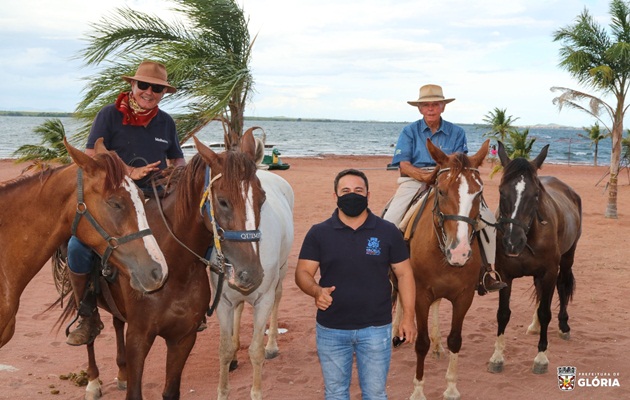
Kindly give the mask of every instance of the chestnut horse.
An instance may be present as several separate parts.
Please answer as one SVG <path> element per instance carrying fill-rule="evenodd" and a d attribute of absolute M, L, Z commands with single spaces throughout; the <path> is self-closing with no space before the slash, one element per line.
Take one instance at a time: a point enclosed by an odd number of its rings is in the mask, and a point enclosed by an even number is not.
<path fill-rule="evenodd" d="M 277 342 L 278 328 L 277 314 L 282 292 L 282 283 L 288 268 L 288 259 L 293 241 L 293 215 L 294 195 L 290 184 L 280 176 L 268 171 L 258 170 L 257 175 L 266 194 L 266 199 L 261 211 L 260 232 L 261 230 L 260 255 L 264 276 L 263 283 L 253 291 L 244 291 L 228 283 L 223 283 L 222 294 L 217 310 L 220 329 L 220 344 L 219 348 L 220 374 L 217 399 L 222 400 L 228 399 L 229 386 L 228 373 L 237 366 L 237 352 L 240 347 L 240 324 L 244 303 L 249 303 L 253 308 L 253 333 L 249 350 L 250 361 L 253 367 L 253 381 L 250 393 L 251 399 L 262 399 L 262 369 L 264 360 L 276 357 L 279 351 Z M 263 346 L 266 324 L 270 319 L 267 345 Z M 215 292 L 219 284 L 217 276 L 213 276 L 211 280 Z"/>
<path fill-rule="evenodd" d="M 107 259 L 120 270 L 132 288 L 142 292 L 157 290 L 164 282 L 168 273 L 165 259 L 148 227 L 143 208 L 143 196 L 131 179 L 125 174 L 125 165 L 115 153 L 106 151 L 101 142 L 97 142 L 96 155 L 93 159 L 63 140 L 74 164 L 49 169 L 34 175 L 13 180 L 0 185 L 0 242 L 2 246 L 0 253 L 0 348 L 13 337 L 20 297 L 24 289 L 60 245 L 69 239 L 72 233 Z"/>
<path fill-rule="evenodd" d="M 505 330 L 511 315 L 509 304 L 513 279 L 532 275 L 538 305 L 533 321 L 527 332 L 533 334 L 539 333 L 538 351 L 532 369 L 533 373 L 540 374 L 547 372 L 549 362 L 546 353 L 548 343 L 547 332 L 551 317 L 551 303 L 556 286 L 560 302 L 559 321 L 560 337 L 568 341 L 570 334 L 568 322 L 567 305 L 573 295 L 575 283 L 572 268 L 576 247 L 581 234 L 581 197 L 567 185 L 554 177 L 537 177 L 537 171 L 541 167 L 547 155 L 549 145 L 545 146 L 536 158 L 531 162 L 523 158 L 508 159 L 503 143 L 499 142 L 498 154 L 503 168 L 503 175 L 499 186 L 500 196 L 497 225 L 496 269 L 508 286 L 499 292 L 499 307 L 497 312 L 498 330 L 494 353 L 489 361 L 488 370 L 494 373 L 504 371 L 504 352 L 506 345 Z"/>
<path fill-rule="evenodd" d="M 118 280 L 103 287 L 103 294 L 110 293 L 99 297 L 99 306 L 112 313 L 117 340 L 118 388 L 126 391 L 126 399 L 142 399 L 142 381 L 145 360 L 157 336 L 164 338 L 167 347 L 166 374 L 162 395 L 164 399 L 179 399 L 182 371 L 197 338 L 197 329 L 207 310 L 210 300 L 210 288 L 204 255 L 209 247 L 218 245 L 229 263 L 225 265 L 225 281 L 245 291 L 253 291 L 264 278 L 259 256 L 258 231 L 265 194 L 257 177 L 254 159 L 255 145 L 253 134 L 243 135 L 239 149 L 233 149 L 217 154 L 194 138 L 198 152 L 186 166 L 173 171 L 171 178 L 172 193 L 160 200 L 152 199 L 146 204 L 147 217 L 170 268 L 169 278 L 161 289 L 143 296 L 135 296 L 126 282 Z M 88 374 L 89 382 L 86 392 L 86 399 L 96 399 L 102 396 L 93 345 L 88 345 Z M 215 243 L 213 232 L 216 226 L 219 237 Z M 247 236 L 247 240 L 240 240 L 240 236 Z M 124 334 L 125 322 L 128 328 Z"/>
<path fill-rule="evenodd" d="M 482 260 L 479 248 L 479 242 L 476 238 L 481 220 L 480 212 L 483 184 L 478 168 L 483 162 L 488 151 L 489 140 L 485 141 L 477 153 L 470 157 L 459 152 L 448 156 L 427 139 L 427 149 L 437 165 L 433 171 L 427 171 L 423 180 L 431 188 L 420 207 L 413 234 L 409 242 L 410 250 L 410 259 L 414 273 L 416 289 L 415 309 L 418 333 L 418 339 L 415 345 L 417 360 L 414 388 L 410 400 L 424 399 L 424 362 L 430 346 L 438 357 L 443 350 L 437 323 L 440 301 L 444 298 L 452 303 L 452 313 L 451 328 L 447 341 L 450 357 L 446 378 L 447 388 L 443 395 L 446 400 L 460 399 L 460 395 L 456 387 L 458 356 L 462 343 L 462 329 L 464 318 L 472 303 L 479 278 L 479 272 Z M 393 326 L 396 333 L 401 312 L 398 308 Z M 433 328 L 429 337 L 428 316 L 431 309 Z"/>

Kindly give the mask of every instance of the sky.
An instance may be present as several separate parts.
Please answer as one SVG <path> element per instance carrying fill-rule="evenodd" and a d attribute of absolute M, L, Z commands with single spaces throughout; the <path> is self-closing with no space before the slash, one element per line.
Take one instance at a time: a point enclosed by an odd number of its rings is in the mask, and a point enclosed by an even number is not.
<path fill-rule="evenodd" d="M 553 42 L 553 32 L 572 25 L 585 7 L 602 26 L 609 26 L 609 0 L 445 0 L 441 1 L 401 0 L 238 0 L 249 21 L 250 36 L 257 35 L 250 64 L 254 80 L 254 91 L 246 108 L 245 116 L 388 121 L 414 121 L 421 117 L 417 109 L 405 101 L 418 99 L 419 86 L 430 83 L 442 85 L 446 97 L 457 99 L 446 106 L 443 118 L 456 123 L 482 123 L 485 116 L 495 108 L 506 109 L 507 114 L 517 118 L 516 125 L 555 124 L 578 127 L 590 126 L 596 121 L 587 114 L 566 108 L 561 111 L 551 102 L 557 95 L 550 90 L 553 85 L 586 91 L 565 71 L 558 67 L 560 43 Z M 0 75 L 3 89 L 0 93 L 0 110 L 39 111 L 73 111 L 81 99 L 90 73 L 76 56 L 87 44 L 86 37 L 91 31 L 90 25 L 112 14 L 117 7 L 125 6 L 170 20 L 181 18 L 170 9 L 177 3 L 164 0 L 21 0 L 17 2 L 2 0 L 0 4 Z"/>

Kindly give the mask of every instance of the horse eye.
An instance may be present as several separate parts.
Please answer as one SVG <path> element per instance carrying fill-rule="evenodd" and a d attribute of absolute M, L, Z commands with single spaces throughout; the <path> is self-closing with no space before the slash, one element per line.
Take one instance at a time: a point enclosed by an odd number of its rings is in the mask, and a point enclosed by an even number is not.
<path fill-rule="evenodd" d="M 220 199 L 222 198 L 218 199 L 219 205 L 222 208 L 229 208 L 229 202 L 224 199 Z"/>
<path fill-rule="evenodd" d="M 118 210 L 122 209 L 122 206 L 120 202 L 114 199 L 111 199 L 107 201 L 107 204 L 112 208 Z"/>

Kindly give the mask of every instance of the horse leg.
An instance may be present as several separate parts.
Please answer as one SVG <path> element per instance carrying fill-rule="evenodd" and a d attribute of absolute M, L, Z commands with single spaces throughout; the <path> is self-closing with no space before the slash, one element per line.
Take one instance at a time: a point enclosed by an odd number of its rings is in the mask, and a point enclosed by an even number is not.
<path fill-rule="evenodd" d="M 538 316 L 538 310 L 540 306 L 540 302 L 538 301 L 537 300 L 536 304 L 532 318 L 532 322 L 531 323 L 528 327 L 526 333 L 526 334 L 531 335 L 539 335 L 541 330 L 541 326 L 540 323 Z"/>
<path fill-rule="evenodd" d="M 219 382 L 217 388 L 217 400 L 227 400 L 229 391 L 229 378 L 230 364 L 234 357 L 236 349 L 233 341 L 235 321 L 235 309 L 232 304 L 226 301 L 221 303 L 217 310 L 217 317 L 219 321 L 220 330 L 219 359 L 220 366 L 219 377 Z"/>
<path fill-rule="evenodd" d="M 16 319 L 15 313 L 10 318 L 6 324 L 5 324 L 3 320 L 0 326 L 4 327 L 0 333 L 0 348 L 7 344 L 13 336 L 15 331 Z M 5 320 L 5 317 L 1 318 Z"/>
<path fill-rule="evenodd" d="M 279 306 L 283 291 L 282 282 L 282 277 L 278 283 L 276 287 L 274 301 L 269 321 L 268 338 L 267 343 L 265 347 L 265 359 L 272 359 L 278 356 L 279 352 L 279 347 L 277 342 L 278 334 L 278 312 Z"/>
<path fill-rule="evenodd" d="M 127 390 L 127 365 L 125 343 L 124 330 L 125 322 L 113 316 L 113 325 L 115 330 L 116 340 L 116 363 L 118 367 L 118 372 L 116 380 L 117 382 L 117 388 L 120 390 Z"/>
<path fill-rule="evenodd" d="M 574 260 L 574 255 L 577 244 L 577 241 L 569 251 L 562 256 L 560 262 L 560 268 L 556 284 L 560 303 L 560 308 L 558 316 L 559 324 L 559 337 L 564 340 L 570 340 L 570 327 L 568 323 L 569 315 L 568 317 L 567 307 L 568 303 L 572 298 L 575 288 L 575 279 L 572 271 L 572 267 Z"/>
<path fill-rule="evenodd" d="M 87 371 L 88 383 L 86 387 L 85 400 L 96 400 L 101 398 L 102 392 L 100 383 L 99 378 L 99 370 L 96 362 L 94 346 L 94 340 L 86 346 L 88 354 L 88 367 Z"/>
<path fill-rule="evenodd" d="M 145 360 L 155 340 L 155 334 L 143 331 L 139 327 L 135 327 L 130 323 L 127 328 L 126 339 L 126 346 L 127 366 L 128 378 L 126 400 L 142 400 L 142 380 L 144 369 Z"/>
<path fill-rule="evenodd" d="M 264 333 L 266 325 L 273 307 L 275 306 L 272 302 L 275 297 L 274 293 L 274 298 L 268 299 L 262 299 L 254 308 L 254 329 L 251 343 L 249 349 L 250 362 L 253 368 L 253 378 L 252 387 L 250 393 L 252 400 L 262 400 L 262 376 L 263 364 L 265 359 L 264 342 Z M 266 296 L 269 297 L 270 293 Z"/>
<path fill-rule="evenodd" d="M 197 331 L 193 329 L 192 333 L 183 338 L 176 338 L 167 340 L 166 380 L 162 395 L 163 400 L 180 400 L 180 395 L 181 381 L 183 369 L 191 351 L 196 341 Z"/>
<path fill-rule="evenodd" d="M 555 284 L 558 272 L 557 269 L 553 271 L 547 272 L 539 283 L 539 286 L 541 290 L 539 300 L 540 303 L 537 311 L 541 329 L 538 346 L 538 353 L 534 360 L 532 371 L 535 374 L 540 374 L 547 373 L 549 361 L 546 355 L 546 352 L 548 344 L 548 339 L 547 335 L 548 331 L 548 326 L 551 320 L 551 304 L 555 288 Z"/>
<path fill-rule="evenodd" d="M 445 353 L 444 347 L 441 342 L 441 335 L 439 327 L 439 308 L 441 299 L 437 299 L 430 307 L 430 313 L 431 323 L 430 334 L 431 350 L 433 355 L 436 359 L 440 359 Z"/>
<path fill-rule="evenodd" d="M 416 372 L 413 382 L 414 388 L 413 392 L 409 399 L 410 400 L 427 400 L 423 392 L 424 386 L 424 364 L 426 356 L 430 347 L 430 341 L 428 331 L 428 316 L 430 304 L 418 304 L 418 297 L 417 295 L 416 312 L 416 319 L 418 335 L 415 346 L 415 350 L 417 359 Z"/>
<path fill-rule="evenodd" d="M 456 387 L 458 376 L 458 354 L 461 349 L 462 341 L 462 334 L 463 322 L 467 312 L 470 307 L 475 293 L 471 292 L 467 297 L 462 296 L 454 301 L 453 305 L 451 325 L 451 329 L 447 339 L 448 348 L 450 352 L 449 363 L 446 375 L 447 388 L 443 394 L 444 400 L 458 400 L 462 397 Z"/>
<path fill-rule="evenodd" d="M 244 302 L 242 302 L 236 306 L 233 319 L 233 331 L 231 339 L 233 343 L 233 354 L 230 362 L 229 369 L 230 373 L 238 368 L 238 351 L 240 348 L 240 330 L 242 314 L 244 309 Z"/>
<path fill-rule="evenodd" d="M 392 324 L 392 338 L 399 336 L 399 329 L 402 317 L 402 307 L 401 300 L 399 294 L 396 295 L 395 308 Z"/>
<path fill-rule="evenodd" d="M 502 276 L 507 285 L 508 286 L 499 291 L 499 306 L 497 312 L 497 322 L 498 326 L 497 335 L 494 352 L 489 361 L 487 368 L 488 372 L 495 373 L 503 372 L 505 359 L 504 358 L 504 353 L 506 344 L 505 337 L 505 330 L 509 322 L 511 316 L 510 301 L 512 286 L 512 279 L 504 274 Z"/>

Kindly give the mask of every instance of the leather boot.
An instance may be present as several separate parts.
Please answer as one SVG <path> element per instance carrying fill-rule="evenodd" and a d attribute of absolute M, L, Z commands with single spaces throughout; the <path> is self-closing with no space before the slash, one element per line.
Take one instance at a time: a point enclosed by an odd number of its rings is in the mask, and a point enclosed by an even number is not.
<path fill-rule="evenodd" d="M 96 337 L 104 327 L 100 319 L 95 300 L 87 302 L 83 301 L 90 278 L 90 274 L 79 274 L 69 271 L 69 276 L 78 309 L 78 323 L 76 329 L 68 334 L 66 343 L 70 345 L 77 346 L 92 343 Z M 88 293 L 88 296 L 93 296 L 93 294 Z"/>
<path fill-rule="evenodd" d="M 480 272 L 480 277 L 478 286 L 477 290 L 479 295 L 482 296 L 490 292 L 495 292 L 507 287 L 507 284 L 501 280 L 500 275 L 493 270 L 491 265 L 487 264 L 489 265 L 484 266 L 482 265 Z M 494 275 L 498 276 L 498 280 L 493 276 Z"/>

